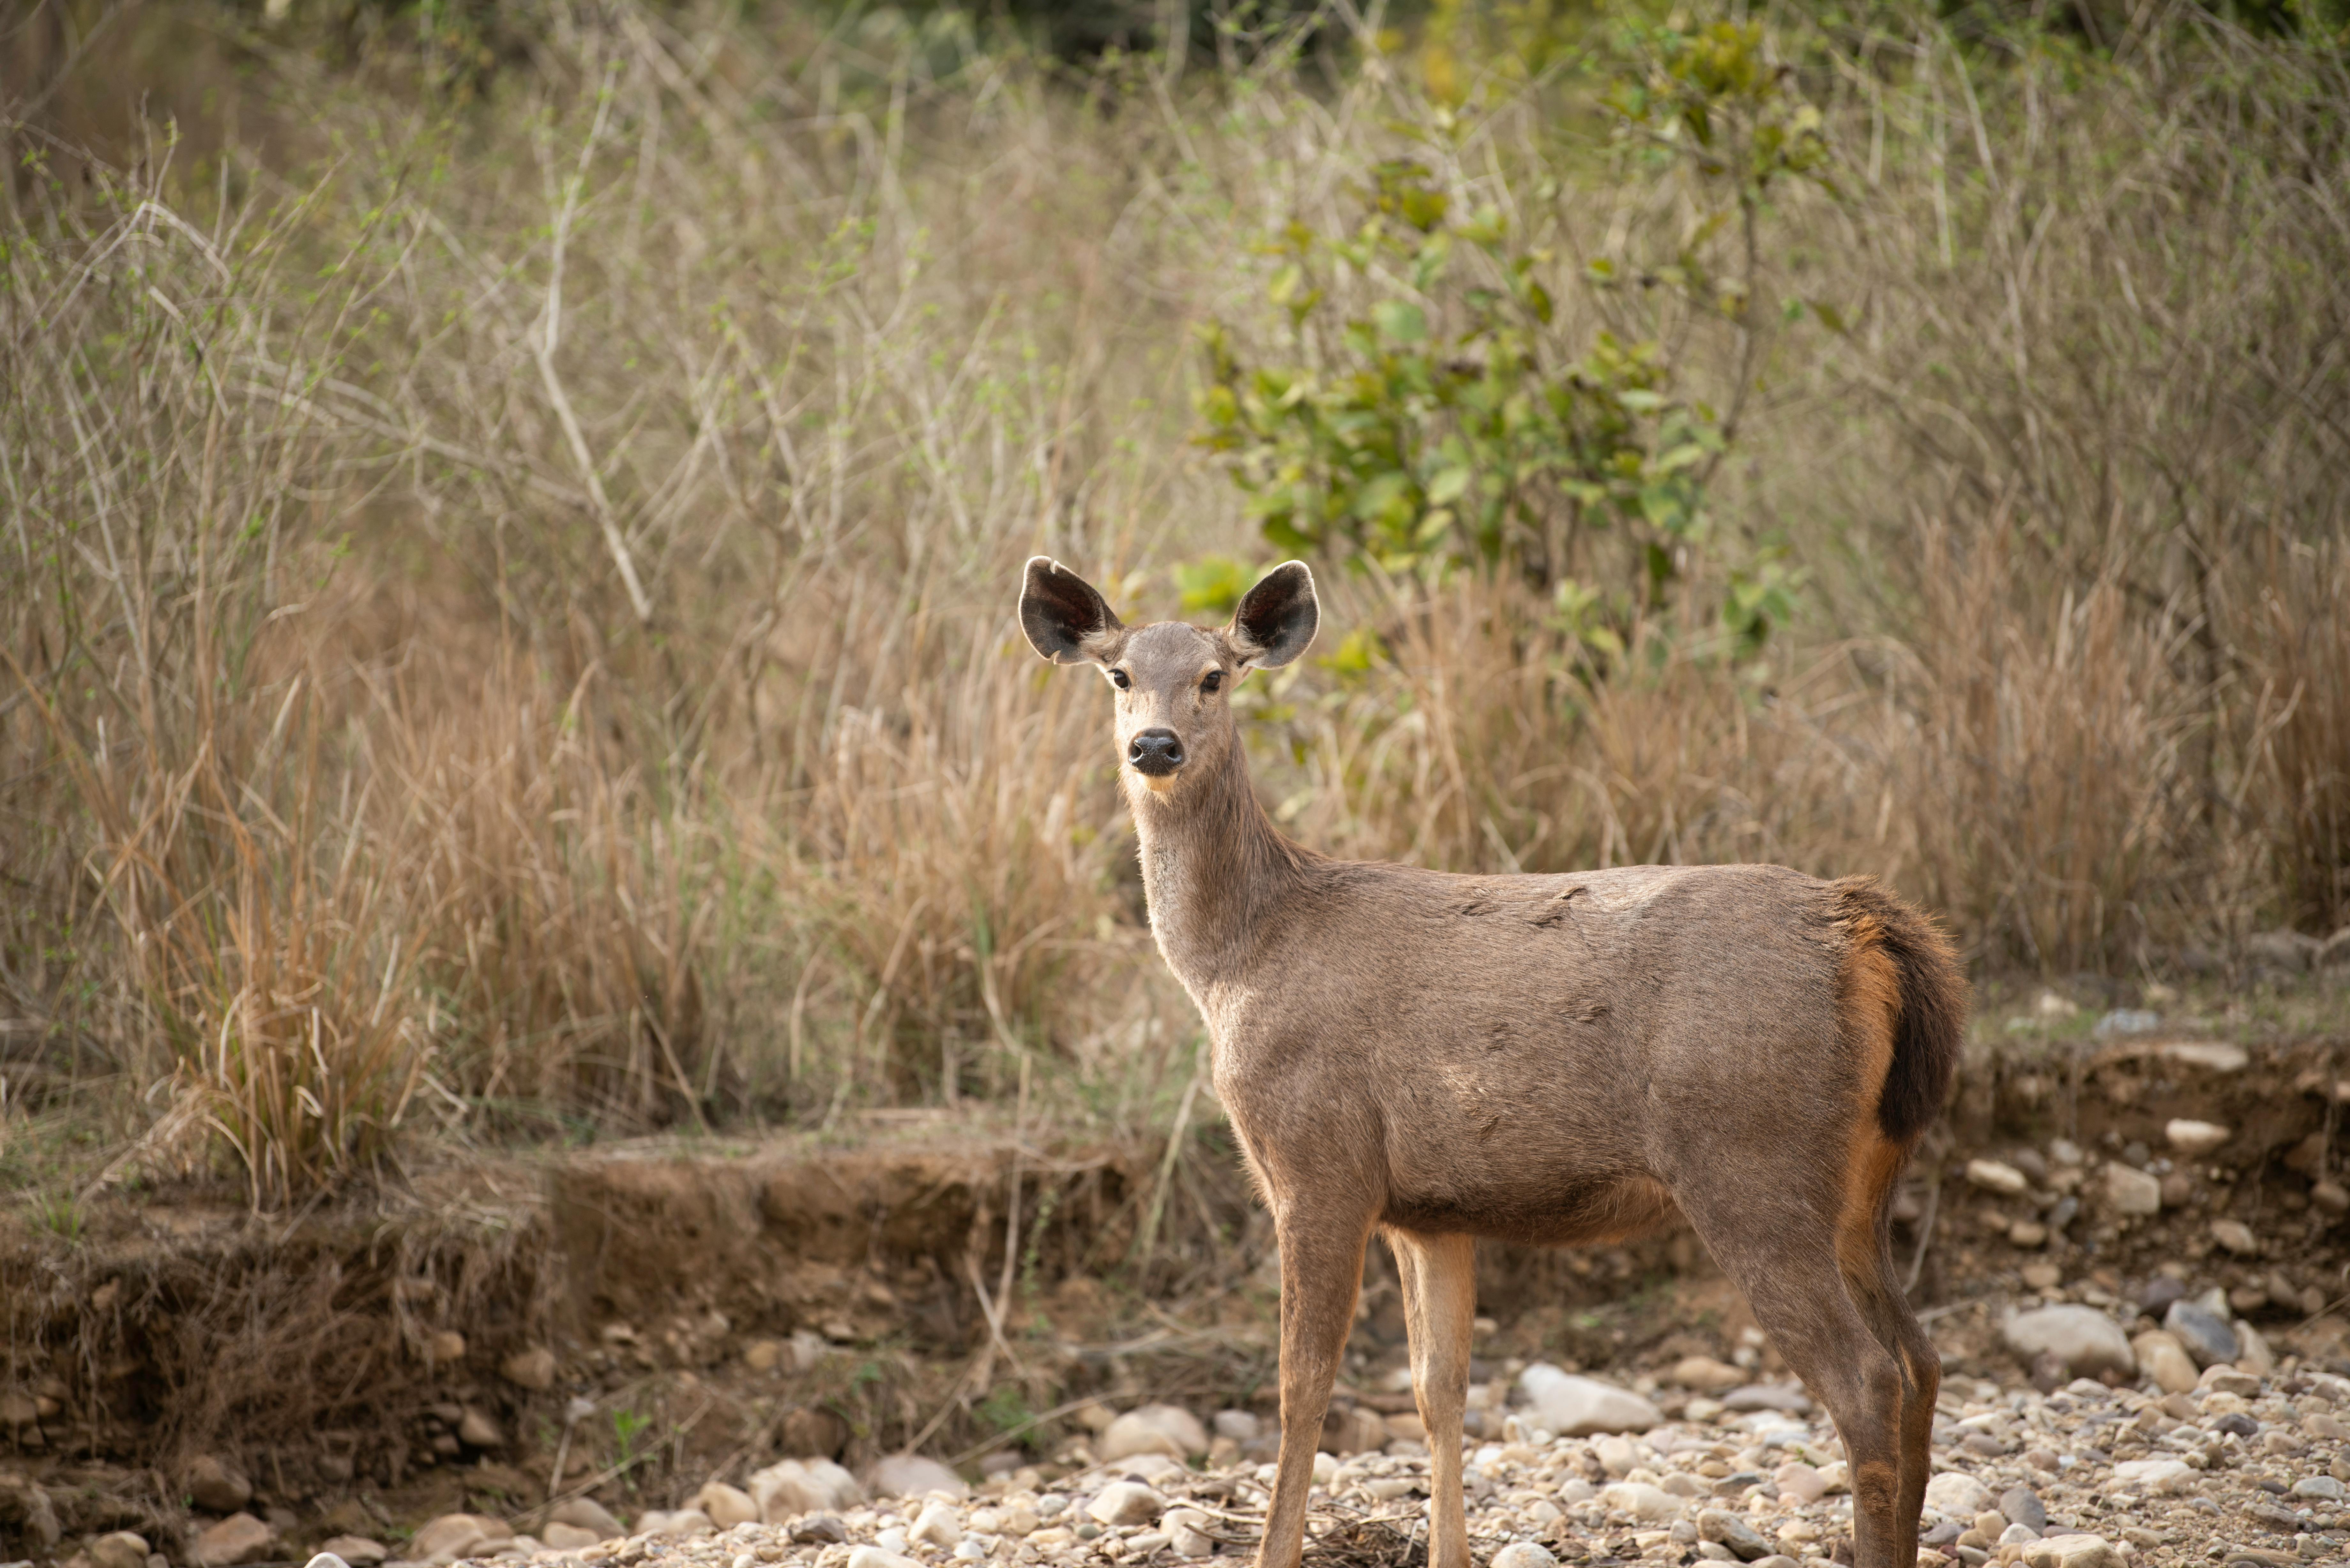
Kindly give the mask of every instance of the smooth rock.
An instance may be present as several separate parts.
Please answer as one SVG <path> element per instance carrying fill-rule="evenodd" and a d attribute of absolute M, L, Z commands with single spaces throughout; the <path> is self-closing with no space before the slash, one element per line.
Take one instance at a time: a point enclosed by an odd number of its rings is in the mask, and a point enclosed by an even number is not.
<path fill-rule="evenodd" d="M 467 1446 L 478 1449 L 495 1449 L 504 1446 L 504 1435 L 493 1418 L 476 1407 L 467 1406 L 463 1407 L 457 1433 L 460 1441 Z"/>
<path fill-rule="evenodd" d="M 725 1530 L 739 1524 L 760 1522 L 762 1511 L 757 1502 L 748 1492 L 720 1480 L 712 1480 L 705 1484 L 690 1501 L 689 1506 L 703 1512 L 717 1529 Z"/>
<path fill-rule="evenodd" d="M 2293 1495 L 2330 1501 L 2339 1502 L 2350 1497 L 2350 1489 L 2342 1481 L 2329 1475 L 2305 1478 L 2295 1482 L 2292 1489 Z"/>
<path fill-rule="evenodd" d="M 2261 1245 L 2252 1231 L 2241 1221 L 2230 1219 L 2218 1219 L 2211 1222 L 2210 1229 L 2213 1240 L 2228 1251 L 2239 1256 L 2256 1255 Z"/>
<path fill-rule="evenodd" d="M 953 1471 L 936 1459 L 914 1454 L 898 1454 L 880 1459 L 868 1469 L 865 1480 L 873 1498 L 920 1497 L 937 1490 L 955 1499 L 969 1496 L 970 1487 Z"/>
<path fill-rule="evenodd" d="M 2274 1372 L 2276 1364 L 2274 1352 L 2258 1330 L 2248 1323 L 2238 1321 L 2231 1327 L 2239 1341 L 2239 1352 L 2234 1363 L 2241 1370 L 2261 1377 L 2267 1377 Z"/>
<path fill-rule="evenodd" d="M 2029 1568 L 2126 1568 L 2126 1560 L 2105 1539 L 2096 1535 L 2076 1534 L 2050 1537 L 2023 1545 L 2022 1559 Z"/>
<path fill-rule="evenodd" d="M 1210 1434 L 1194 1415 L 1179 1406 L 1155 1404 L 1139 1407 L 1119 1417 L 1103 1432 L 1098 1450 L 1105 1463 L 1128 1456 L 1118 1449 L 1122 1439 L 1137 1444 L 1129 1452 L 1152 1451 L 1153 1445 L 1140 1441 L 1143 1433 L 1158 1433 L 1171 1440 L 1172 1448 L 1164 1449 L 1179 1459 L 1204 1456 L 1210 1445 Z"/>
<path fill-rule="evenodd" d="M 2124 1460 L 2114 1467 L 2114 1479 L 2117 1483 L 2136 1486 L 2158 1495 L 2172 1492 L 2199 1472 L 2178 1459 L 2150 1459 Z"/>
<path fill-rule="evenodd" d="M 964 1533 L 962 1521 L 953 1507 L 941 1502 L 932 1502 L 922 1510 L 908 1532 L 909 1541 L 930 1544 L 942 1549 L 951 1548 L 960 1541 Z"/>
<path fill-rule="evenodd" d="M 2178 1338 L 2167 1331 L 2148 1331 L 2131 1341 L 2140 1371 L 2153 1379 L 2165 1393 L 2178 1393 L 2191 1390 L 2196 1385 L 2198 1367 Z"/>
<path fill-rule="evenodd" d="M 2044 1532 L 2048 1520 L 2043 1502 L 2029 1487 L 2012 1487 L 2000 1495 L 1996 1509 L 2012 1525 L 2023 1524 L 2036 1532 Z"/>
<path fill-rule="evenodd" d="M 2243 1070 L 2250 1063 L 2249 1052 L 2243 1047 L 2233 1043 L 2197 1041 L 2175 1041 L 2162 1044 L 2157 1049 L 2161 1058 L 2217 1074 L 2230 1074 Z"/>
<path fill-rule="evenodd" d="M 550 1521 L 540 1531 L 540 1538 L 547 1547 L 559 1552 L 575 1552 L 610 1538 L 599 1535 L 595 1531 L 557 1521 Z"/>
<path fill-rule="evenodd" d="M 190 1464 L 183 1478 L 183 1487 L 199 1511 L 225 1515 L 242 1511 L 253 1497 L 252 1483 L 240 1469 L 216 1457 L 204 1454 Z"/>
<path fill-rule="evenodd" d="M 436 1363 L 453 1363 L 462 1361 L 466 1355 L 468 1344 L 463 1333 L 452 1330 L 442 1330 L 432 1334 L 429 1340 L 431 1360 Z"/>
<path fill-rule="evenodd" d="M 1596 1379 L 1572 1375 L 1544 1362 L 1525 1367 L 1519 1379 L 1541 1426 L 1559 1437 L 1582 1437 L 1603 1433 L 1644 1432 L 1664 1423 L 1663 1414 L 1652 1402 L 1633 1392 Z"/>
<path fill-rule="evenodd" d="M 1197 1559 L 1213 1556 L 1217 1543 L 1211 1532 L 1214 1523 L 1206 1513 L 1195 1508 L 1180 1507 L 1168 1510 L 1159 1521 L 1159 1528 L 1167 1535 L 1169 1547 L 1179 1557 Z"/>
<path fill-rule="evenodd" d="M 1229 1438 L 1243 1444 L 1256 1440 L 1263 1434 L 1263 1425 L 1260 1417 L 1246 1410 L 1229 1408 L 1215 1412 L 1211 1421 L 1215 1435 Z"/>
<path fill-rule="evenodd" d="M 2210 1392 L 2214 1391 L 2234 1395 L 2248 1399 L 2258 1396 L 2260 1381 L 2258 1377 L 2233 1366 L 2226 1364 L 2217 1364 L 2205 1369 L 2199 1381 L 2199 1388 Z"/>
<path fill-rule="evenodd" d="M 350 1564 L 338 1555 L 328 1552 L 322 1551 L 309 1557 L 305 1568 L 351 1568 Z"/>
<path fill-rule="evenodd" d="M 505 1356 L 500 1365 L 500 1374 L 506 1381 L 523 1388 L 541 1392 L 552 1389 L 556 1373 L 556 1360 L 552 1351 L 545 1346 L 533 1345 Z"/>
<path fill-rule="evenodd" d="M 273 1549 L 277 1533 L 266 1523 L 249 1513 L 239 1511 L 201 1532 L 188 1550 L 189 1562 L 196 1568 L 229 1568 L 269 1556 Z"/>
<path fill-rule="evenodd" d="M 2102 1312 L 2085 1305 L 2060 1304 L 2011 1316 L 2002 1324 L 2002 1336 L 2009 1348 L 2028 1363 L 2043 1353 L 2055 1355 L 2074 1376 L 2093 1376 L 2108 1369 L 2129 1375 L 2136 1367 L 2135 1356 L 2125 1331 Z"/>
<path fill-rule="evenodd" d="M 854 1549 L 848 1556 L 846 1568 L 923 1568 L 915 1559 L 872 1545 L 862 1545 Z"/>
<path fill-rule="evenodd" d="M 824 1458 L 785 1459 L 752 1474 L 749 1490 L 761 1512 L 764 1523 L 775 1524 L 799 1514 L 841 1511 L 860 1506 L 868 1500 L 866 1490 L 846 1469 Z"/>
<path fill-rule="evenodd" d="M 1651 1523 L 1668 1522 L 1679 1515 L 1683 1501 L 1654 1485 L 1642 1482 L 1623 1481 L 1610 1484 L 1600 1490 L 1598 1501 L 1607 1510 L 1620 1510 L 1631 1515 L 1637 1521 Z"/>
<path fill-rule="evenodd" d="M 1751 1563 L 1773 1554 L 1773 1546 L 1739 1514 L 1727 1510 L 1712 1509 L 1700 1511 L 1697 1521 L 1699 1538 L 1724 1546 L 1742 1561 Z"/>
<path fill-rule="evenodd" d="M 1812 1403 L 1798 1384 L 1749 1384 L 1724 1394 L 1720 1400 L 1726 1410 L 1741 1413 L 1774 1410 L 1795 1414 L 1808 1413 Z"/>
<path fill-rule="evenodd" d="M 146 1538 L 133 1532 L 122 1531 L 101 1535 L 89 1544 L 87 1553 L 94 1568 L 143 1568 L 151 1548 Z"/>
<path fill-rule="evenodd" d="M 2235 1334 L 2225 1320 L 2192 1300 L 2183 1299 L 2172 1303 L 2164 1316 L 2164 1326 L 2200 1366 L 2233 1363 L 2239 1348 Z"/>
<path fill-rule="evenodd" d="M 2190 1158 L 2198 1158 L 2210 1154 L 2227 1143 L 2232 1135 L 2231 1128 L 2217 1124 L 2185 1118 L 2174 1118 L 2166 1123 L 2165 1137 L 2171 1147 Z"/>
<path fill-rule="evenodd" d="M 1939 1512 L 1955 1519 L 1968 1519 L 1992 1508 L 1996 1502 L 1993 1494 L 1975 1478 L 1961 1471 L 1950 1470 L 1935 1475 L 1929 1480 L 1925 1493 L 1925 1504 Z"/>
<path fill-rule="evenodd" d="M 1118 1481 L 1105 1487 L 1087 1507 L 1087 1513 L 1097 1522 L 1109 1526 L 1139 1525 L 1155 1522 L 1166 1507 L 1165 1500 L 1153 1488 L 1137 1481 Z"/>
<path fill-rule="evenodd" d="M 1964 1173 L 1970 1183 L 1982 1189 L 2005 1196 L 2020 1196 L 2028 1189 L 2029 1180 L 2022 1171 L 2004 1162 L 1984 1158 L 1969 1160 Z"/>
<path fill-rule="evenodd" d="M 389 1557 L 389 1549 L 378 1540 L 353 1535 L 337 1535 L 327 1540 L 320 1546 L 321 1552 L 336 1555 L 355 1568 L 376 1568 Z M 588 1540 L 577 1544 L 591 1544 Z"/>
<path fill-rule="evenodd" d="M 410 1561 L 443 1562 L 484 1554 L 513 1541 L 513 1531 L 504 1521 L 491 1516 L 454 1513 L 436 1517 L 419 1529 L 405 1545 L 402 1555 Z"/>
<path fill-rule="evenodd" d="M 568 1500 L 556 1507 L 548 1515 L 549 1521 L 593 1532 L 598 1541 L 623 1538 L 628 1533 L 619 1520 L 592 1498 L 579 1497 Z"/>
<path fill-rule="evenodd" d="M 2105 1166 L 2099 1173 L 2107 1204 L 2116 1213 L 2126 1216 L 2149 1216 L 2158 1213 L 2161 1208 L 2161 1187 L 2158 1178 L 2119 1161 L 2113 1161 Z"/>
<path fill-rule="evenodd" d="M 1719 1394 L 1744 1384 L 1748 1376 L 1744 1370 L 1709 1356 L 1692 1355 L 1677 1362 L 1668 1376 L 1670 1381 L 1679 1386 L 1710 1394 Z"/>
<path fill-rule="evenodd" d="M 820 1546 L 845 1543 L 847 1539 L 847 1528 L 840 1520 L 829 1514 L 819 1513 L 804 1517 L 791 1527 L 790 1538 L 794 1544 Z"/>
<path fill-rule="evenodd" d="M 671 1536 L 676 1537 L 694 1536 L 713 1532 L 714 1526 L 710 1517 L 696 1507 L 671 1511 L 650 1510 L 639 1516 L 633 1531 L 637 1535 L 646 1537 Z"/>
<path fill-rule="evenodd" d="M 1554 1568 L 1558 1560 L 1552 1552 L 1539 1543 L 1530 1541 L 1521 1541 L 1510 1543 L 1495 1552 L 1490 1561 L 1490 1568 Z"/>
<path fill-rule="evenodd" d="M 1794 1495 L 1801 1504 L 1806 1505 L 1817 1501 L 1826 1491 L 1826 1480 L 1818 1469 L 1807 1463 L 1799 1460 L 1783 1463 L 1773 1472 L 1773 1481 L 1782 1496 Z"/>
<path fill-rule="evenodd" d="M 2022 1544 L 2041 1539 L 2040 1531 L 2031 1525 L 2020 1521 L 2012 1523 L 1999 1535 L 1996 1544 L 2003 1546 Z"/>

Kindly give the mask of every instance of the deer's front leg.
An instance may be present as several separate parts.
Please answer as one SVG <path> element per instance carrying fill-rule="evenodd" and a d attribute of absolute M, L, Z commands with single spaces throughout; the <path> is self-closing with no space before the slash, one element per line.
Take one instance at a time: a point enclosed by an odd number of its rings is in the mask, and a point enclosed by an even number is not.
<path fill-rule="evenodd" d="M 1430 1465 L 1430 1568 L 1471 1568 L 1462 1490 L 1462 1426 L 1474 1322 L 1474 1242 L 1466 1235 L 1427 1235 L 1390 1228 L 1386 1233 L 1399 1266 L 1403 1293 L 1415 1395 L 1425 1428 Z"/>
<path fill-rule="evenodd" d="M 1347 1208 L 1292 1203 L 1277 1218 L 1277 1238 L 1282 1267 L 1280 1321 L 1281 1439 L 1276 1477 L 1258 1559 L 1259 1568 L 1295 1568 L 1300 1561 L 1313 1469 L 1336 1373 L 1353 1321 L 1370 1225 L 1370 1218 Z"/>

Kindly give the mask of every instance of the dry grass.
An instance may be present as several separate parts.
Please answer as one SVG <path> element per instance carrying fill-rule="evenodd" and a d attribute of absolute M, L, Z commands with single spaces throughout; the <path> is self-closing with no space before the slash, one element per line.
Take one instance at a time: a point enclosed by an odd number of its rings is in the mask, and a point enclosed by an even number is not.
<path fill-rule="evenodd" d="M 837 1116 L 845 1106 L 1032 1094 L 1037 1116 L 1160 1126 L 1191 1078 L 1195 1023 L 1151 959 L 1095 686 L 1035 662 L 1009 616 L 1019 560 L 1046 549 L 1110 586 L 1123 610 L 1168 613 L 1170 565 L 1246 544 L 1223 481 L 1190 445 L 1188 328 L 1212 317 L 1272 353 L 1285 341 L 1251 243 L 1288 217 L 1342 228 L 1368 170 L 1435 117 L 1406 71 L 1307 82 L 1280 59 L 1172 80 L 1148 60 L 1066 71 L 886 12 L 824 35 L 806 16 L 546 6 L 525 27 L 529 52 L 460 102 L 388 44 L 346 70 L 224 13 L 178 34 L 188 144 L 173 148 L 159 105 L 137 142 L 85 157 L 57 116 L 123 85 L 93 57 L 17 143 L 0 267 L 0 637 L 14 670 L 0 708 L 0 964 L 12 1096 L 43 1101 L 103 1079 L 115 1149 L 205 1116 L 264 1203 L 370 1167 L 404 1126 L 458 1135 Z M 1580 83 L 1471 101 L 1468 133 L 1419 144 L 1449 188 L 1499 207 L 1555 254 L 1563 333 L 1665 337 L 1694 392 L 1729 402 L 1741 364 L 1760 366 L 1702 556 L 1603 668 L 1511 585 L 1378 581 L 1331 566 L 1332 631 L 1375 630 L 1377 659 L 1301 667 L 1253 695 L 1263 785 L 1295 833 L 1334 851 L 1471 868 L 1768 857 L 1825 873 L 1876 871 L 1942 909 L 1984 965 L 2131 971 L 2283 920 L 2320 932 L 2350 916 L 2350 585 L 2337 475 L 2350 395 L 2338 66 L 2173 12 L 2101 61 L 2039 38 L 1962 53 L 1934 26 L 1779 36 L 1832 128 L 1842 199 L 1788 192 L 1763 228 L 1764 295 L 1789 304 L 1752 342 L 1637 291 L 1584 289 L 1579 263 L 1605 254 L 1627 275 L 1693 243 L 1686 176 L 1607 151 Z M 1735 659 L 1703 602 L 1727 565 L 1770 557 L 1804 574 L 1803 614 L 1755 659 Z"/>

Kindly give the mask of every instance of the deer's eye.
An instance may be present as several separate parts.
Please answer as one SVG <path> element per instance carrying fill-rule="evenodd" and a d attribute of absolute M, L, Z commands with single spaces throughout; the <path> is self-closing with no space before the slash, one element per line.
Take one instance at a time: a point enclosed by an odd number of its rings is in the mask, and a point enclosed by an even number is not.
<path fill-rule="evenodd" d="M 1211 671 L 1201 680 L 1201 690 L 1203 693 L 1212 694 L 1220 691 L 1222 681 L 1222 671 Z"/>
<path fill-rule="evenodd" d="M 1130 680 L 1127 672 L 1121 670 L 1113 669 L 1109 672 L 1109 677 L 1115 687 L 1121 691 L 1130 690 Z"/>

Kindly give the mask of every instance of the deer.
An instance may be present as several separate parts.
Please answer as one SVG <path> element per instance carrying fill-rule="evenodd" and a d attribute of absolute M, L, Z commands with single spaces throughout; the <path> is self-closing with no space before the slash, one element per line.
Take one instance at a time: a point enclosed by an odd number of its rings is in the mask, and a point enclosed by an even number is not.
<path fill-rule="evenodd" d="M 1096 666 L 1114 691 L 1118 777 L 1135 825 L 1150 926 L 1160 953 L 1205 1023 L 1212 1082 L 1274 1226 L 1279 1265 L 1279 1452 L 1257 1568 L 1299 1568 L 1315 1456 L 1375 1231 L 1390 1247 L 1402 1292 L 1412 1384 L 1430 1456 L 1430 1568 L 1471 1568 L 1463 1499 L 1463 1426 L 1475 1311 L 1475 1241 L 1575 1246 L 1616 1242 L 1682 1216 L 1745 1297 L 1773 1347 L 1832 1416 L 1850 1462 L 1854 1568 L 1914 1568 L 1939 1374 L 1939 1355 L 1910 1307 L 1891 1251 L 1891 1197 L 1907 1160 L 1949 1095 L 1966 1020 L 1967 991 L 1950 941 L 1934 922 L 1864 876 L 1829 881 L 1770 865 L 1641 866 L 1556 874 L 1474 875 L 1324 857 L 1281 834 L 1256 798 L 1231 697 L 1248 674 L 1291 664 L 1315 639 L 1320 609 L 1310 567 L 1289 560 L 1255 582 L 1220 629 L 1171 621 L 1127 628 L 1092 585 L 1048 556 L 1026 562 L 1018 613 L 1026 639 L 1047 661 Z"/>

